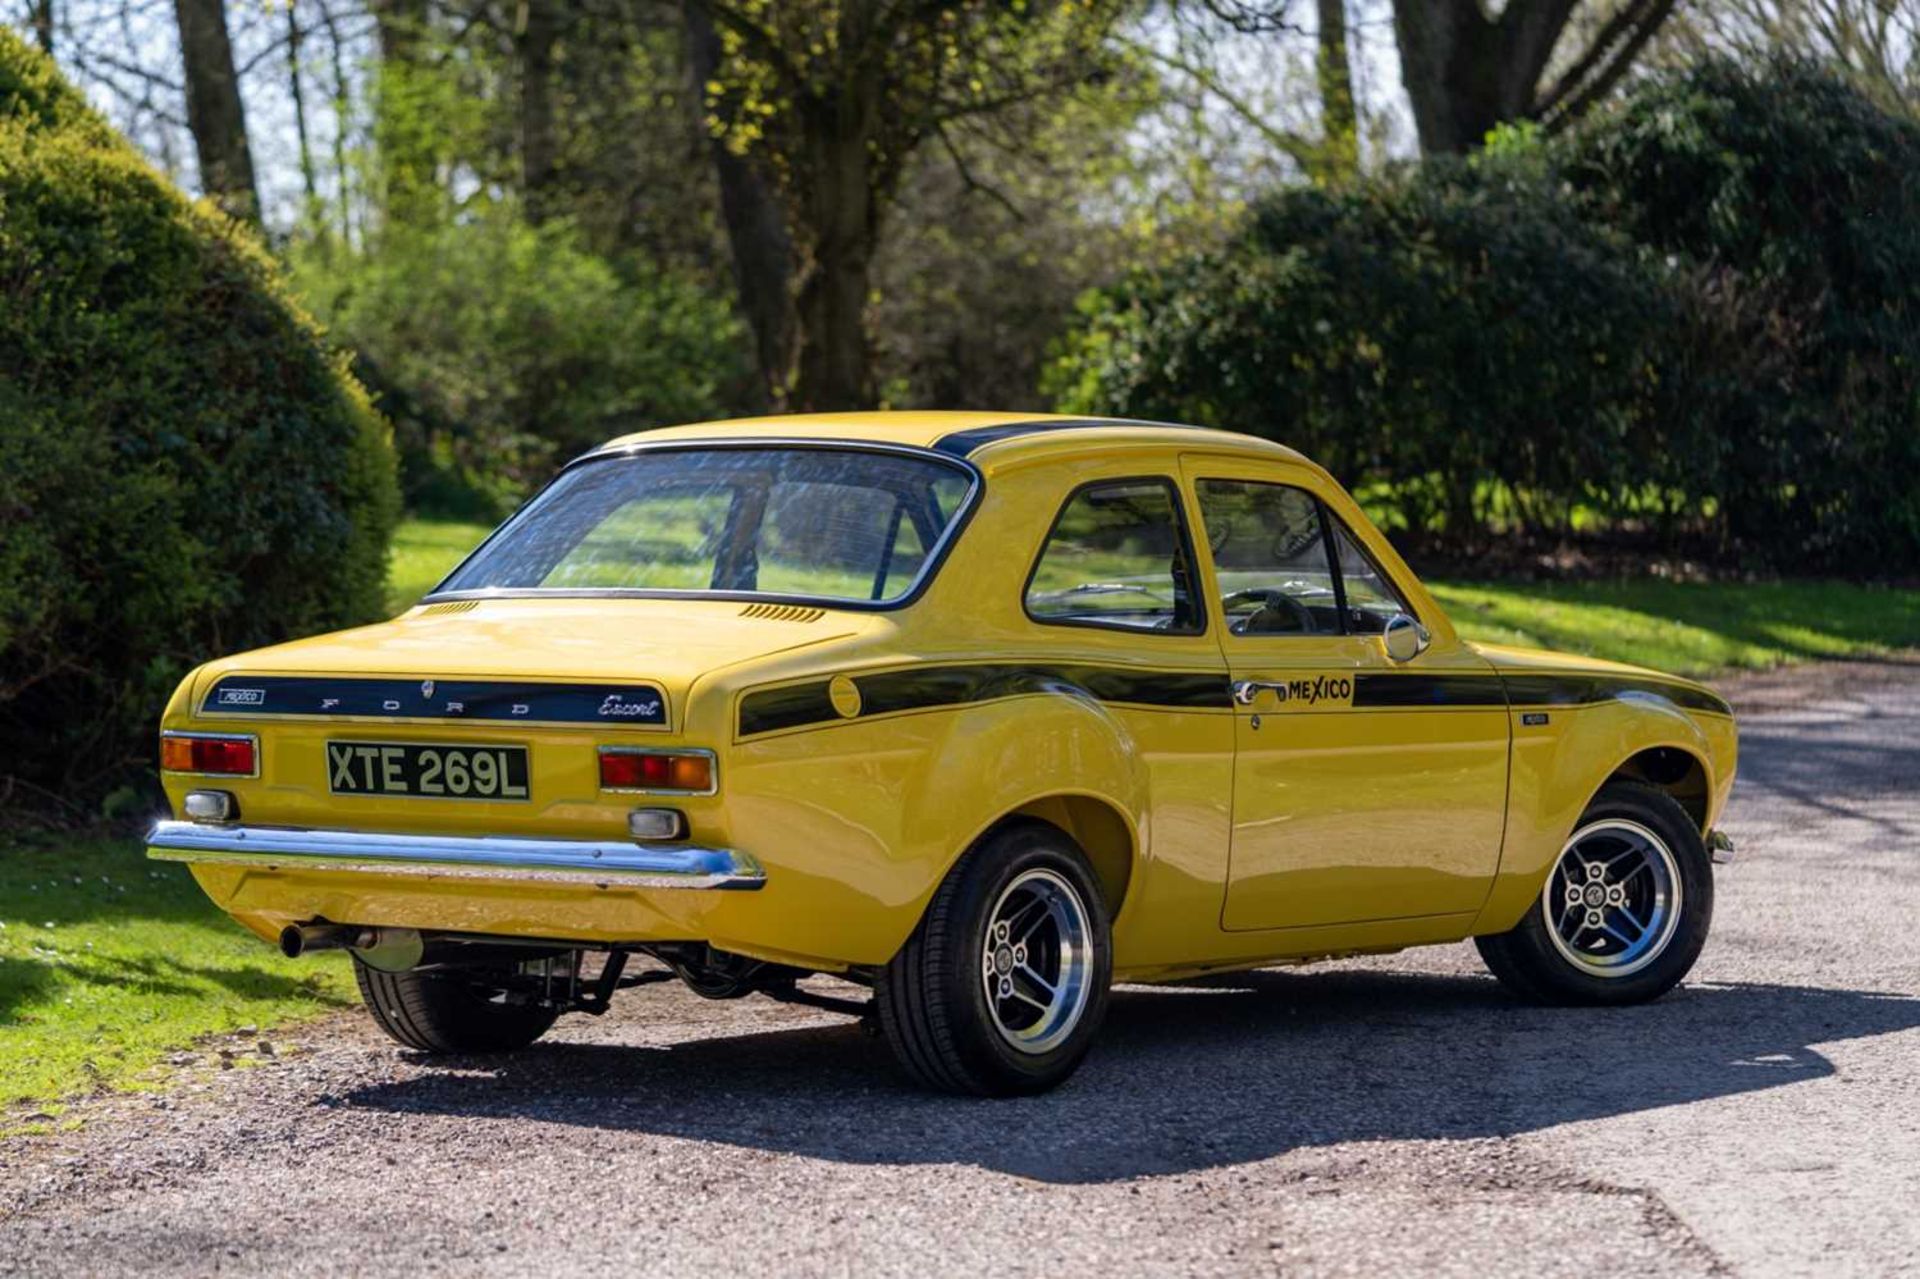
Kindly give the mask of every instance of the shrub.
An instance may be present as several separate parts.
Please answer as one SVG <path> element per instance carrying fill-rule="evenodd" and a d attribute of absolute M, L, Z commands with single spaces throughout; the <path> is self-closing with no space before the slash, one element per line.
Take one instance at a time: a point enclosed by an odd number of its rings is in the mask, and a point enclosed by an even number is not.
<path fill-rule="evenodd" d="M 1734 545 L 1779 563 L 1879 573 L 1920 565 L 1920 198 L 1920 121 L 1884 110 L 1842 77 L 1809 62 L 1782 61 L 1756 68 L 1715 60 L 1648 85 L 1571 140 L 1563 166 L 1595 219 L 1604 219 L 1660 252 L 1692 260 L 1715 282 L 1716 297 L 1747 296 L 1745 384 L 1698 397 L 1722 407 L 1720 469 L 1713 479 Z"/>
<path fill-rule="evenodd" d="M 66 794 L 80 804 L 151 759 L 154 718 L 184 671 L 211 655 L 378 617 L 396 497 L 387 429 L 310 321 L 290 303 L 274 266 L 248 234 L 206 207 L 187 202 L 119 140 L 38 53 L 0 29 L 0 502 L 0 794 Z"/>
<path fill-rule="evenodd" d="M 1920 555 L 1920 124 L 1888 116 L 1833 75 L 1793 63 L 1753 72 L 1715 62 L 1653 82 L 1566 141 L 1510 133 L 1472 162 L 1437 161 L 1336 194 L 1292 189 L 1265 199 L 1229 247 L 1090 298 L 1082 329 L 1063 343 L 1048 384 L 1066 410 L 1215 421 L 1297 444 L 1365 493 L 1390 521 L 1462 542 L 1516 525 L 1567 534 L 1578 511 L 1677 551 L 1704 550 L 1732 563 L 1879 576 L 1913 571 Z"/>
<path fill-rule="evenodd" d="M 396 422 L 408 503 L 456 515 L 460 489 L 506 505 L 559 454 L 571 455 L 624 432 L 723 415 L 722 387 L 740 372 L 742 344 L 727 303 L 670 274 L 621 272 L 609 261 L 584 250 L 565 224 L 530 227 L 507 206 L 482 206 L 455 222 L 425 227 L 390 226 L 365 254 L 344 255 L 315 243 L 297 257 L 296 280 L 342 342 L 354 348 L 361 369 Z"/>
<path fill-rule="evenodd" d="M 1496 501 L 1534 524 L 1564 522 L 1573 498 L 1606 499 L 1645 478 L 1632 465 L 1646 450 L 1643 407 L 1654 386 L 1653 357 L 1679 306 L 1674 280 L 1630 243 L 1582 220 L 1538 166 L 1519 159 L 1484 158 L 1473 164 L 1441 163 L 1340 193 L 1291 189 L 1264 200 L 1232 246 L 1155 276 L 1142 276 L 1091 304 L 1086 328 L 1065 346 L 1051 383 L 1067 409 L 1218 423 L 1294 444 L 1358 489 L 1390 486 L 1379 504 L 1390 523 L 1421 531 L 1440 526 L 1459 538 L 1493 521 Z"/>

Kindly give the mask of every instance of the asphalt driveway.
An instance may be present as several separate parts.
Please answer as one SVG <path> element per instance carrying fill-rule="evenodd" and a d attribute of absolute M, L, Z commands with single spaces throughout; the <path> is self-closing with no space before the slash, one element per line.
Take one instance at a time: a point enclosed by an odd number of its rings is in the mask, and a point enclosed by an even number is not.
<path fill-rule="evenodd" d="M 1742 775 L 1727 824 L 1741 854 L 1721 875 L 1715 933 L 1691 983 L 1654 1006 L 1610 1012 L 1523 1009 L 1500 993 L 1467 947 L 1117 995 L 1103 1044 L 1069 1087 L 1042 1099 L 989 1103 L 926 1098 L 894 1079 L 884 1049 L 844 1018 L 755 1001 L 714 1005 L 671 987 L 632 991 L 608 1018 L 566 1020 L 547 1042 L 511 1060 L 429 1065 L 395 1049 L 355 1015 L 302 1030 L 259 1069 L 199 1072 L 165 1095 L 88 1102 L 80 1132 L 0 1145 L 0 1273 L 166 1274 L 355 1272 L 761 1274 L 1128 1273 L 1887 1274 L 1920 1269 L 1920 666 L 1817 667 L 1731 686 L 1744 715 Z"/>

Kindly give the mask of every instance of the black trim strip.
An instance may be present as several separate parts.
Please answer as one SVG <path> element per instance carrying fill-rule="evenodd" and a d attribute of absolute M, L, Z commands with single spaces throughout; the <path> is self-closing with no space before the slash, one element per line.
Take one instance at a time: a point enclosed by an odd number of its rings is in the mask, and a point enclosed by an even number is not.
<path fill-rule="evenodd" d="M 948 434 L 934 441 L 932 449 L 963 459 L 989 444 L 1026 435 L 1071 430 L 1107 427 L 1145 427 L 1201 431 L 1218 429 L 1187 424 L 1118 418 L 1088 418 L 1061 420 L 1037 419 L 969 429 Z"/>
<path fill-rule="evenodd" d="M 1084 695 L 1103 702 L 1175 709 L 1218 709 L 1231 707 L 1230 683 L 1226 675 L 1171 671 L 1164 672 L 1088 665 L 986 664 L 913 668 L 853 677 L 862 704 L 858 717 L 976 703 L 1039 692 Z M 1544 674 L 1508 675 L 1492 672 L 1485 674 L 1356 673 L 1351 702 L 1353 709 L 1490 708 L 1597 705 L 1631 694 L 1659 696 L 1685 708 L 1731 715 L 1731 706 L 1713 694 L 1683 685 L 1628 677 Z M 743 737 L 843 719 L 829 696 L 829 681 L 821 681 L 748 693 L 741 699 L 738 732 Z"/>
<path fill-rule="evenodd" d="M 1684 708 L 1731 716 L 1732 708 L 1725 700 L 1705 690 L 1667 681 L 1607 675 L 1503 675 L 1508 695 L 1514 705 L 1589 705 L 1617 699 L 1626 693 L 1658 696 Z"/>
<path fill-rule="evenodd" d="M 1090 696 L 1102 702 L 1176 709 L 1224 709 L 1232 706 L 1225 673 L 1167 672 L 1084 665 L 984 664 L 917 668 L 852 677 L 861 699 L 860 717 L 945 706 L 972 704 L 1016 696 L 1049 693 Z M 745 694 L 740 703 L 739 735 L 746 736 L 842 719 L 831 703 L 826 680 Z"/>
<path fill-rule="evenodd" d="M 1456 707 L 1482 706 L 1505 707 L 1509 700 L 1498 675 L 1454 674 L 1359 674 L 1355 675 L 1351 705 L 1355 708 L 1399 708 L 1437 706 Z"/>
<path fill-rule="evenodd" d="M 597 723 L 659 727 L 667 724 L 667 702 L 662 688 L 648 683 L 592 684 L 463 679 L 429 680 L 319 676 L 258 676 L 241 674 L 221 677 L 201 700 L 200 714 L 252 717 L 301 716 L 401 718 L 530 723 Z"/>
<path fill-rule="evenodd" d="M 1554 674 L 1508 674 L 1503 672 L 1488 676 L 1465 674 L 1357 674 L 1352 702 L 1355 708 L 1439 706 L 1585 706 L 1616 700 L 1626 693 L 1659 696 L 1685 708 L 1731 716 L 1731 706 L 1714 694 L 1682 684 L 1650 679 L 1604 675 Z"/>

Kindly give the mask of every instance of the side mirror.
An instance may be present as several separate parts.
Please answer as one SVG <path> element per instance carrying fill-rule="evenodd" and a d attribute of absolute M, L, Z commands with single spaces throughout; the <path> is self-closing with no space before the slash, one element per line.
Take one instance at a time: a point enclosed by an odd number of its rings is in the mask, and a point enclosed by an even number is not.
<path fill-rule="evenodd" d="M 1385 651 L 1391 660 L 1402 663 L 1411 661 L 1425 651 L 1431 641 L 1430 633 L 1413 618 L 1405 614 L 1395 614 L 1385 622 L 1382 635 Z"/>

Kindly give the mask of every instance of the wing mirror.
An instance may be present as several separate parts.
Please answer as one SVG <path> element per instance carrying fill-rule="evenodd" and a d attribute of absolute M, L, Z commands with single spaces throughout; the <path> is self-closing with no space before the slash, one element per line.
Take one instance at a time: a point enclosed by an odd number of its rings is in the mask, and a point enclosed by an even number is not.
<path fill-rule="evenodd" d="M 1383 645 L 1388 656 L 1392 661 L 1404 663 L 1412 660 L 1425 651 L 1431 642 L 1431 636 L 1427 629 L 1410 616 L 1402 613 L 1396 613 L 1386 621 L 1382 633 Z"/>

